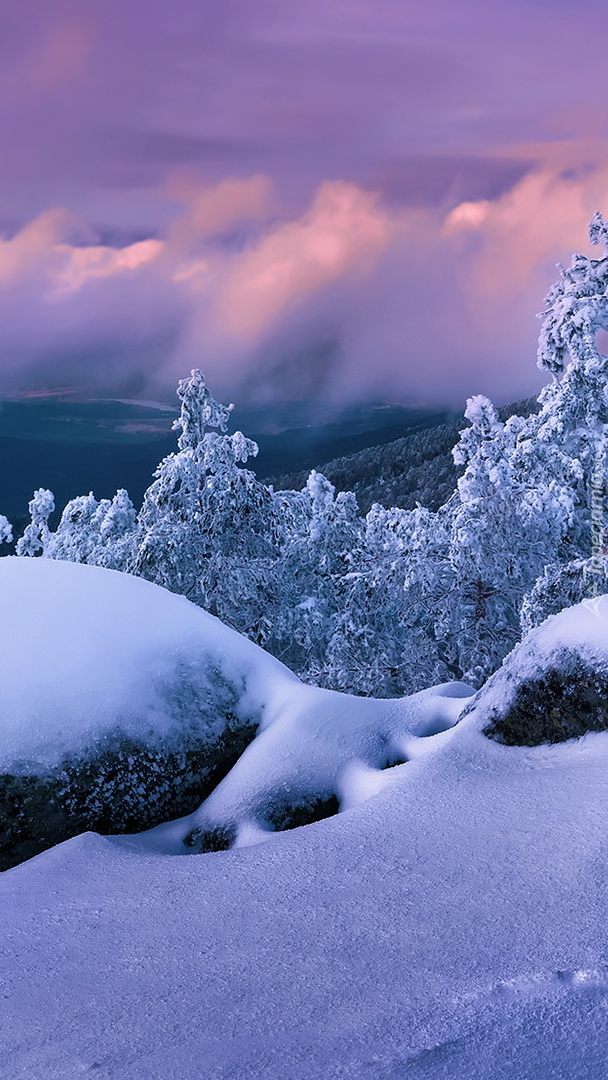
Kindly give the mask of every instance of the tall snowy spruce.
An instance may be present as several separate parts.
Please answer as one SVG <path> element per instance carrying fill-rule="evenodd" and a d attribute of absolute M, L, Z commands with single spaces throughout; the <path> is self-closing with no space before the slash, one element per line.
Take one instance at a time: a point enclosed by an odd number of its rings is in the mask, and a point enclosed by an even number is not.
<path fill-rule="evenodd" d="M 256 640 L 263 640 L 263 613 L 266 583 L 276 554 L 279 528 L 270 490 L 258 482 L 252 472 L 239 466 L 258 453 L 258 446 L 240 432 L 225 434 L 232 407 L 218 403 L 210 394 L 201 371 L 195 368 L 189 378 L 180 381 L 177 392 L 181 402 L 180 418 L 172 426 L 179 431 L 178 452 L 169 455 L 158 466 L 153 484 L 147 490 L 136 522 L 134 552 L 127 569 L 191 599 Z"/>
<path fill-rule="evenodd" d="M 11 543 L 13 538 L 13 532 L 11 524 L 6 516 L 0 514 L 0 543 Z"/>
<path fill-rule="evenodd" d="M 28 505 L 31 520 L 16 546 L 16 555 L 21 556 L 31 556 L 46 552 L 50 534 L 48 524 L 49 518 L 55 508 L 53 493 L 47 489 L 39 488 L 35 492 Z"/>
<path fill-rule="evenodd" d="M 359 548 L 362 523 L 354 495 L 349 492 L 336 493 L 335 488 L 325 476 L 313 470 L 302 493 L 277 493 L 272 497 L 276 508 L 283 506 L 283 530 L 279 557 L 274 564 L 273 587 L 274 608 L 268 611 L 269 626 L 266 646 L 299 674 L 323 685 L 335 686 L 330 669 L 328 647 L 342 612 L 344 586 Z"/>
<path fill-rule="evenodd" d="M 575 253 L 569 268 L 560 267 L 560 277 L 548 294 L 539 341 L 538 367 L 553 374 L 554 382 L 542 390 L 539 399 L 542 405 L 533 435 L 543 445 L 558 449 L 577 475 L 574 487 L 574 508 L 570 527 L 555 558 L 548 560 L 546 568 L 522 606 L 522 628 L 526 631 L 563 607 L 606 589 L 608 581 L 608 358 L 600 353 L 596 341 L 597 332 L 608 328 L 608 224 L 597 211 L 588 227 L 591 244 L 604 246 L 605 254 L 597 260 Z"/>
<path fill-rule="evenodd" d="M 531 588 L 549 559 L 555 558 L 570 525 L 574 508 L 574 488 L 581 471 L 554 446 L 550 448 L 530 435 L 537 418 L 513 416 L 502 424 L 490 400 L 481 396 L 469 399 L 465 415 L 471 422 L 453 451 L 456 463 L 465 467 L 451 508 L 449 560 L 455 577 L 437 626 L 439 637 L 454 642 L 462 677 L 480 685 L 516 643 L 520 635 L 520 608 L 524 594 Z"/>

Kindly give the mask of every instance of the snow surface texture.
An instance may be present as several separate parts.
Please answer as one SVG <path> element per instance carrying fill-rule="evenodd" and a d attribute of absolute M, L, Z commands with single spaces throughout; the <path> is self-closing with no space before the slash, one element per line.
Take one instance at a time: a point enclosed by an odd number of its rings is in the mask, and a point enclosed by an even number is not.
<path fill-rule="evenodd" d="M 0 559 L 0 745 L 0 869 L 90 827 L 104 832 L 133 831 L 193 810 L 250 741 L 271 699 L 271 688 L 299 686 L 298 680 L 280 663 L 193 604 L 143 580 L 109 570 L 61 561 L 11 557 Z"/>
<path fill-rule="evenodd" d="M 10 1080 L 71 1080 L 88 1074 L 110 1080 L 423 1080 L 605 1080 L 608 1047 L 608 731 L 539 747 L 507 746 L 482 734 L 489 717 L 480 695 L 466 717 L 445 733 L 424 739 L 428 752 L 390 770 L 391 783 L 350 810 L 305 828 L 276 834 L 265 843 L 179 859 L 160 853 L 155 832 L 126 841 L 86 833 L 0 876 L 1 1061 Z M 608 653 L 608 596 L 548 621 L 536 637 L 537 660 L 570 647 L 593 662 Z M 505 670 L 493 682 L 494 701 L 509 701 L 513 685 Z"/>

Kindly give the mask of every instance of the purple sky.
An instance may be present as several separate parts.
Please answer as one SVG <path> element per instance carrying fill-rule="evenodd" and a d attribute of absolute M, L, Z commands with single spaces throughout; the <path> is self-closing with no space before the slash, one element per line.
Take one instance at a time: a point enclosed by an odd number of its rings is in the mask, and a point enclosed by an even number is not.
<path fill-rule="evenodd" d="M 608 6 L 604 0 L 429 0 L 424 5 L 403 0 L 171 0 L 5 0 L 0 15 L 0 236 L 0 392 L 61 385 L 146 395 L 165 393 L 194 365 L 204 368 L 216 392 L 252 397 L 371 397 L 461 405 L 468 394 L 486 392 L 500 402 L 534 392 L 543 381 L 535 368 L 536 319 L 559 259 L 567 262 L 573 249 L 587 250 L 586 223 L 596 207 L 608 212 Z"/>

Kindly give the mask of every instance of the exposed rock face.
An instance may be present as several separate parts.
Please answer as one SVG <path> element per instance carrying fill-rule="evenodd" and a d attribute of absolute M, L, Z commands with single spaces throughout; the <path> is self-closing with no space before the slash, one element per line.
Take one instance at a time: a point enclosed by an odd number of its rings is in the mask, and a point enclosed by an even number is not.
<path fill-rule="evenodd" d="M 571 650 L 566 650 L 556 660 L 556 666 L 550 667 L 540 678 L 523 681 L 518 686 L 511 704 L 502 715 L 497 715 L 484 730 L 484 734 L 505 744 L 534 746 L 543 743 L 555 743 L 581 737 L 588 732 L 608 730 L 608 678 L 589 667 L 579 655 Z"/>
<path fill-rule="evenodd" d="M 136 832 L 193 812 L 225 776 L 254 737 L 273 687 L 301 685 L 279 662 L 193 604 L 141 579 L 87 565 L 41 559 L 0 558 L 0 871 L 88 829 L 110 834 Z"/>
<path fill-rule="evenodd" d="M 506 745 L 533 746 L 563 742 L 593 732 L 608 730 L 608 595 L 577 605 L 549 618 L 536 629 L 530 632 L 505 660 L 502 666 L 479 691 L 465 710 L 462 718 L 475 712 L 485 736 Z"/>
<path fill-rule="evenodd" d="M 119 735 L 105 744 L 92 747 L 80 756 L 73 755 L 64 759 L 60 765 L 41 775 L 0 774 L 0 870 L 5 870 L 66 839 L 88 830 L 104 833 L 129 833 L 151 828 L 167 820 L 192 813 L 230 769 L 256 733 L 256 726 L 240 724 L 235 717 L 226 716 L 226 726 L 220 738 L 204 740 L 193 733 L 184 739 L 154 746 Z"/>

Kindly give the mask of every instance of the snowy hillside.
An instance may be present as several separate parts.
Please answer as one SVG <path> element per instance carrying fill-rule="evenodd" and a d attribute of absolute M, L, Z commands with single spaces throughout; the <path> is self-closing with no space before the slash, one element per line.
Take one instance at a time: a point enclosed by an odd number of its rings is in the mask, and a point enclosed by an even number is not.
<path fill-rule="evenodd" d="M 2 1015 L 0 1046 L 6 1074 L 17 1080 L 70 1080 L 90 1073 L 106 1080 L 311 1080 L 604 1080 L 608 1055 L 608 731 L 594 732 L 553 745 L 510 746 L 483 733 L 511 707 L 523 681 L 541 681 L 546 665 L 574 652 L 587 671 L 602 679 L 608 659 L 608 596 L 548 620 L 507 662 L 458 723 L 435 735 L 421 725 L 408 742 L 409 760 L 382 772 L 391 781 L 328 820 L 265 837 L 265 842 L 179 858 L 162 851 L 158 830 L 135 838 L 102 838 L 88 832 L 0 876 Z M 241 760 L 258 755 L 247 778 L 263 776 L 265 735 L 276 732 L 266 760 L 275 791 L 290 775 L 276 766 L 281 747 L 310 762 L 308 739 L 301 746 L 277 714 Z M 244 793 L 237 769 L 223 782 Z M 375 705 L 360 702 L 362 730 Z"/>

